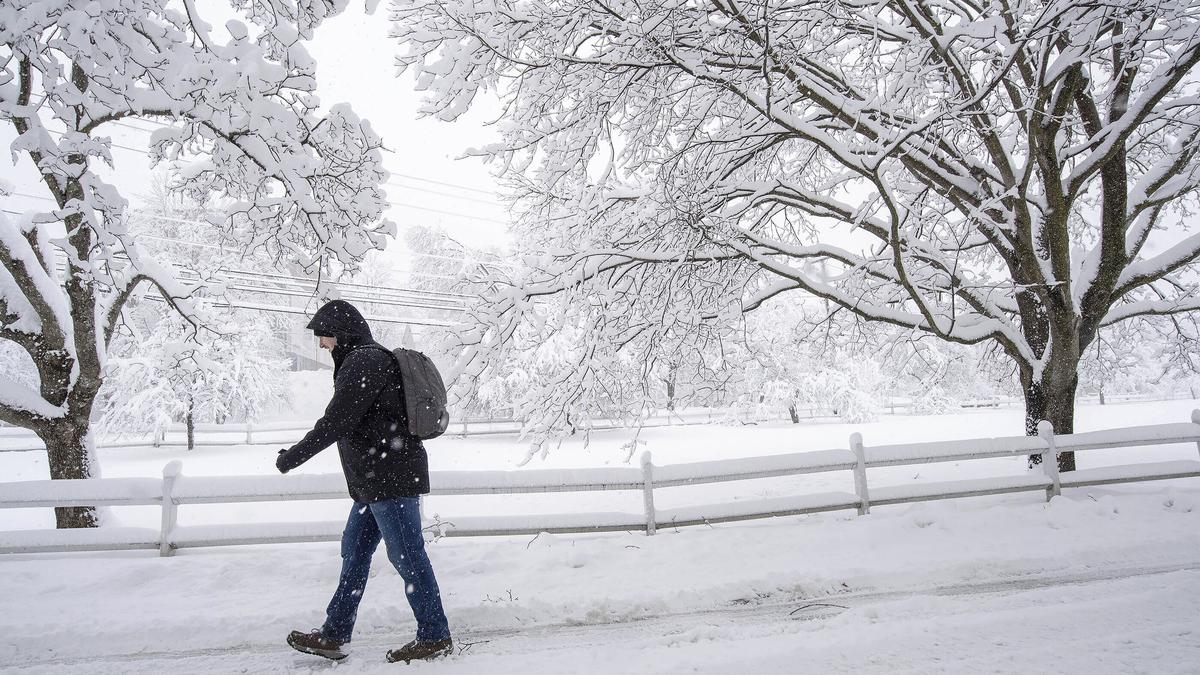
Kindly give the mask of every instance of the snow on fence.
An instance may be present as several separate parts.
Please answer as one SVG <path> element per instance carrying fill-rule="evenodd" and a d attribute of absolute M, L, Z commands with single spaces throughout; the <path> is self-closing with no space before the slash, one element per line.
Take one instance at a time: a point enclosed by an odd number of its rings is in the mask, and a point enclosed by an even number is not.
<path fill-rule="evenodd" d="M 196 447 L 293 444 L 312 427 L 312 420 L 268 423 L 199 423 L 194 426 L 194 443 Z M 641 420 L 641 427 L 653 427 L 717 423 L 733 421 L 757 423 L 792 419 L 790 412 L 781 409 L 768 413 L 753 408 L 734 407 L 730 408 L 702 408 L 660 411 Z M 186 428 L 180 423 L 162 431 L 101 440 L 95 445 L 100 448 L 165 447 L 186 447 Z M 447 433 L 458 437 L 520 433 L 525 422 L 508 418 L 463 418 L 453 422 Z M 35 452 L 46 450 L 40 440 L 29 429 L 0 425 L 0 452 Z M 1110 403 L 1139 401 L 1170 400 L 1180 397 L 1196 397 L 1189 392 L 1172 392 L 1167 396 L 1147 394 L 1109 394 L 1106 399 Z M 960 401 L 960 408 L 1013 407 L 1021 402 L 1011 397 L 992 397 Z M 821 419 L 838 417 L 837 411 L 830 409 L 806 407 L 794 410 L 797 419 Z M 915 406 L 911 399 L 893 397 L 883 406 L 889 414 L 910 414 Z M 634 426 L 627 421 L 615 420 L 599 420 L 592 426 L 592 430 L 622 429 Z M 1097 396 L 1077 396 L 1077 402 L 1097 402 Z"/>
<path fill-rule="evenodd" d="M 194 447 L 211 447 L 253 445 L 290 445 L 299 440 L 312 426 L 312 420 L 265 423 L 199 423 L 194 425 Z M 658 411 L 639 420 L 643 428 L 721 423 L 726 422 L 757 423 L 791 420 L 793 414 L 783 408 L 767 412 L 757 408 L 745 407 L 697 408 Z M 180 423 L 161 431 L 100 440 L 95 445 L 99 448 L 168 447 L 187 447 L 186 428 Z M 524 424 L 523 420 L 508 418 L 468 418 L 454 420 L 446 434 L 459 437 L 520 433 Z M 31 452 L 44 451 L 44 446 L 32 431 L 16 427 L 0 427 L 0 452 Z M 1015 400 L 1007 396 L 961 401 L 961 408 L 1009 407 L 1015 404 Z M 836 410 L 817 407 L 795 408 L 795 419 L 809 420 L 839 417 Z M 636 426 L 631 420 L 603 419 L 594 422 L 590 428 L 596 431 L 628 428 Z M 913 412 L 914 404 L 911 399 L 893 398 L 885 406 L 889 414 L 905 414 Z"/>
<path fill-rule="evenodd" d="M 312 428 L 313 421 L 304 422 L 195 424 L 195 447 L 254 445 L 292 445 Z M 743 408 L 707 408 L 693 410 L 661 412 L 641 419 L 641 427 L 652 427 L 716 423 L 729 420 L 775 421 L 789 419 L 785 411 L 765 416 Z M 98 448 L 161 447 L 186 447 L 186 429 L 181 425 L 173 425 L 164 431 L 96 442 Z M 523 421 L 506 418 L 465 418 L 453 423 L 446 434 L 454 436 L 469 436 L 520 433 Z M 31 431 L 18 428 L 0 428 L 0 452 L 29 452 L 44 451 L 44 445 Z M 632 424 L 618 420 L 599 420 L 591 426 L 592 431 L 627 428 Z M 831 411 L 807 409 L 800 416 L 807 419 L 833 415 Z"/>
<path fill-rule="evenodd" d="M 642 530 L 652 536 L 656 529 L 851 509 L 866 515 L 872 506 L 1042 490 L 1049 500 L 1064 488 L 1200 476 L 1200 410 L 1193 410 L 1190 423 L 1162 424 L 1055 436 L 1048 421 L 1039 424 L 1039 435 L 873 446 L 865 446 L 859 433 L 851 434 L 849 448 L 760 457 L 655 466 L 648 452 L 642 455 L 640 467 L 510 471 L 441 471 L 431 474 L 432 495 L 497 495 L 540 492 L 639 491 L 644 496 L 642 513 L 590 513 L 460 517 L 449 523 L 430 523 L 445 536 L 508 535 Z M 0 553 L 138 549 L 156 549 L 164 556 L 186 547 L 325 541 L 339 540 L 343 522 L 233 524 L 201 526 L 178 526 L 176 516 L 181 505 L 270 501 L 347 499 L 342 475 L 194 477 L 184 475 L 177 459 L 164 468 L 162 480 L 146 478 L 0 482 L 0 508 L 157 505 L 162 508 L 161 528 L 107 528 L 0 532 Z M 836 471 L 852 471 L 856 491 L 798 495 L 669 509 L 655 508 L 655 489 Z M 866 469 L 895 466 L 1031 455 L 1042 455 L 1041 471 L 1020 475 L 869 488 Z M 1153 462 L 1079 470 L 1060 476 L 1055 453 L 1195 442 L 1198 459 Z"/>

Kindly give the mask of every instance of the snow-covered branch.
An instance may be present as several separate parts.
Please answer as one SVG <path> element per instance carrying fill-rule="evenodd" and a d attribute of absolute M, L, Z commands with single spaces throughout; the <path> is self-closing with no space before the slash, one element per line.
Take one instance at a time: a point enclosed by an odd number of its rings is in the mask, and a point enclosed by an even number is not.
<path fill-rule="evenodd" d="M 1193 234 L 1157 255 L 1130 263 L 1123 271 L 1118 281 L 1118 295 L 1124 295 L 1137 288 L 1165 277 L 1190 264 L 1195 263 L 1200 256 L 1200 234 Z"/>
<path fill-rule="evenodd" d="M 26 426 L 32 421 L 42 422 L 48 420 L 63 418 L 67 412 L 64 407 L 54 405 L 47 401 L 36 392 L 5 374 L 0 374 L 0 421 L 17 426 Z"/>
<path fill-rule="evenodd" d="M 1200 298 L 1188 298 L 1177 300 L 1162 300 L 1154 301 L 1148 300 L 1118 305 L 1108 312 L 1101 323 L 1106 326 L 1115 324 L 1134 317 L 1145 316 L 1166 316 L 1196 311 L 1200 310 Z"/>
<path fill-rule="evenodd" d="M 449 120 L 465 113 L 483 90 L 500 96 L 502 141 L 481 150 L 512 180 L 522 221 L 515 235 L 538 262 L 537 285 L 520 285 L 473 350 L 481 364 L 505 341 L 538 324 L 539 337 L 593 335 L 544 326 L 556 302 L 587 302 L 621 341 L 637 319 L 691 334 L 691 345 L 738 326 L 744 311 L 788 298 L 961 343 L 993 342 L 1013 361 L 1034 418 L 1069 429 L 1075 365 L 1101 325 L 1140 300 L 1147 283 L 1180 281 L 1199 253 L 1191 241 L 1168 249 L 1159 239 L 1165 227 L 1185 218 L 1199 186 L 1200 22 L 1189 2 L 1150 0 L 1098 4 L 1067 0 L 1020 0 L 979 5 L 894 0 L 882 4 L 648 0 L 572 0 L 552 4 L 501 0 L 485 5 L 467 0 L 399 0 L 392 5 L 402 69 L 413 70 L 427 110 Z M 708 264 L 649 259 L 692 249 L 713 256 Z M 663 351 L 649 346 L 643 354 L 652 361 Z"/>

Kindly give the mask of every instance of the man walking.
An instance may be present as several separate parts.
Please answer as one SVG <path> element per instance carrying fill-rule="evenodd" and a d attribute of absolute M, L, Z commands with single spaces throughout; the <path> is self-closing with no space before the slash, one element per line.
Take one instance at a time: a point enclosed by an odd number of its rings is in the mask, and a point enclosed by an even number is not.
<path fill-rule="evenodd" d="M 293 631 L 286 640 L 296 650 L 338 660 L 348 655 L 343 648 L 351 639 L 357 611 L 366 585 L 373 554 L 382 538 L 389 558 L 404 581 L 406 595 L 418 626 L 415 640 L 386 654 L 389 662 L 437 658 L 452 653 L 453 645 L 436 578 L 425 550 L 421 527 L 419 496 L 429 492 L 428 461 L 422 442 L 408 433 L 399 370 L 390 352 L 374 341 L 366 321 L 353 305 L 336 299 L 321 307 L 307 326 L 320 339 L 320 346 L 332 352 L 335 385 L 332 399 L 312 430 L 294 446 L 280 451 L 276 464 L 281 473 L 288 473 L 336 441 L 350 496 L 354 502 L 343 534 L 341 546 L 342 567 L 338 586 L 329 604 L 324 626 L 310 632 Z"/>

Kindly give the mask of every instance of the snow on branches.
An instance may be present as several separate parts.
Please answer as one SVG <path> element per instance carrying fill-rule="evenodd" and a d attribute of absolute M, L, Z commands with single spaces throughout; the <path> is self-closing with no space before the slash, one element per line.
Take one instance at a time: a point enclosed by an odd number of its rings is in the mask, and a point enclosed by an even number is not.
<path fill-rule="evenodd" d="M 1196 270 L 1200 234 L 1180 235 L 1181 220 L 1196 204 L 1200 143 L 1200 22 L 1190 2 L 1151 0 L 1110 3 L 1049 0 L 944 4 L 904 0 L 870 2 L 765 0 L 642 1 L 394 0 L 392 12 L 402 67 L 414 72 L 428 112 L 446 120 L 460 116 L 484 90 L 500 96 L 502 141 L 479 152 L 496 160 L 522 197 L 523 222 L 515 238 L 535 254 L 537 274 L 492 300 L 496 336 L 504 336 L 532 300 L 558 294 L 601 299 L 615 312 L 630 312 L 670 333 L 753 310 L 772 297 L 799 292 L 861 317 L 963 344 L 994 343 L 1014 362 L 1023 382 L 1029 420 L 1050 419 L 1059 431 L 1071 431 L 1077 360 L 1101 327 L 1134 317 L 1200 309 Z"/>
<path fill-rule="evenodd" d="M 279 336 L 268 323 L 259 320 L 239 321 L 224 316 L 221 324 L 197 334 L 191 326 L 177 317 L 159 315 L 145 331 L 138 330 L 114 340 L 114 356 L 106 365 L 105 386 L 101 393 L 102 407 L 101 429 L 108 432 L 141 434 L 162 432 L 181 420 L 187 425 L 189 449 L 193 446 L 193 429 L 197 423 L 254 422 L 266 411 L 287 403 L 288 391 L 284 375 L 288 368 Z"/>
<path fill-rule="evenodd" d="M 165 266 L 144 251 L 126 225 L 127 200 L 97 172 L 100 166 L 115 167 L 106 127 L 137 119 L 165 125 L 152 138 L 151 159 L 176 168 L 175 188 L 225 210 L 219 223 L 240 247 L 313 271 L 334 260 L 350 268 L 368 250 L 381 248 L 395 227 L 383 218 L 381 139 L 345 104 L 321 113 L 316 95 L 316 65 L 303 45 L 323 19 L 344 8 L 345 0 L 235 0 L 233 7 L 240 17 L 217 29 L 206 21 L 195 1 L 141 0 L 9 0 L 0 5 L 0 117 L 17 132 L 9 151 L 27 158 L 56 207 L 0 219 L 0 337 L 24 347 L 38 368 L 40 388 L 33 400 L 0 399 L 0 420 L 36 429 L 48 441 L 53 477 L 86 477 L 84 440 L 90 411 L 101 382 L 106 348 L 123 305 L 143 284 L 154 288 L 179 311 L 189 315 L 196 284 L 181 284 Z M 0 390 L 9 390 L 9 382 L 0 374 Z"/>

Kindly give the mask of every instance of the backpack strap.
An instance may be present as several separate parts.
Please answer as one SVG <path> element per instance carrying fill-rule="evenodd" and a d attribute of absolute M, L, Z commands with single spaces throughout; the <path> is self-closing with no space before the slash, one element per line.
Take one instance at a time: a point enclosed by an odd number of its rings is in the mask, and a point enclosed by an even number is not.
<path fill-rule="evenodd" d="M 382 351 L 388 355 L 396 375 L 397 383 L 395 388 L 398 394 L 400 402 L 400 419 L 401 427 L 404 431 L 406 436 L 409 435 L 407 431 L 407 410 L 403 382 L 403 371 L 396 359 L 393 351 L 376 342 L 351 346 L 351 352 L 360 349 L 376 349 Z"/>

